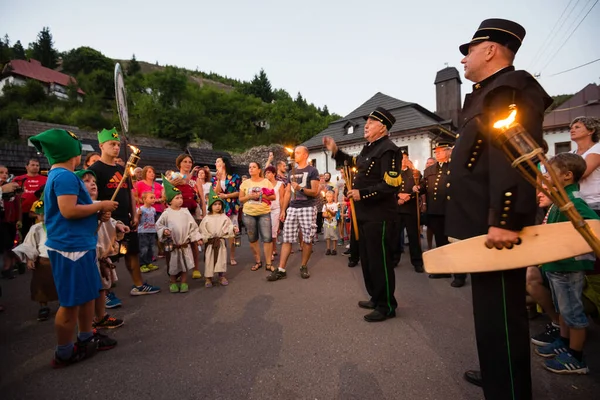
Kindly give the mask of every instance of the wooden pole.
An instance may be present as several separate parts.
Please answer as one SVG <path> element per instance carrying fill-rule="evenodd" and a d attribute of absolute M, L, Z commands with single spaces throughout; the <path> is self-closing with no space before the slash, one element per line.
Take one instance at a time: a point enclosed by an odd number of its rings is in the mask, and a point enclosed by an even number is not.
<path fill-rule="evenodd" d="M 350 208 L 351 215 L 353 226 L 355 239 L 359 241 L 359 235 L 355 209 L 353 197 L 349 196 Z M 349 193 L 352 189 L 352 178 L 350 168 L 347 163 L 347 161 L 344 161 L 344 170 L 346 177 L 346 186 Z"/>

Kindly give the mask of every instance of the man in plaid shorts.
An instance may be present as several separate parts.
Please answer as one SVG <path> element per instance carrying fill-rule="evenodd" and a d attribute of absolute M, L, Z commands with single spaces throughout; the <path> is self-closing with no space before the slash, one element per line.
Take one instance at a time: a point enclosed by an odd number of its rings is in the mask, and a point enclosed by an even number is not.
<path fill-rule="evenodd" d="M 303 146 L 297 146 L 294 151 L 297 168 L 290 173 L 288 177 L 290 183 L 286 187 L 280 218 L 284 222 L 283 235 L 283 242 L 279 268 L 271 273 L 267 278 L 270 282 L 286 278 L 286 264 L 291 251 L 292 245 L 296 240 L 300 229 L 304 243 L 302 247 L 302 263 L 300 271 L 301 276 L 304 280 L 310 277 L 307 267 L 312 251 L 312 241 L 316 231 L 316 197 L 318 196 L 319 174 L 317 169 L 308 164 L 309 150 Z"/>

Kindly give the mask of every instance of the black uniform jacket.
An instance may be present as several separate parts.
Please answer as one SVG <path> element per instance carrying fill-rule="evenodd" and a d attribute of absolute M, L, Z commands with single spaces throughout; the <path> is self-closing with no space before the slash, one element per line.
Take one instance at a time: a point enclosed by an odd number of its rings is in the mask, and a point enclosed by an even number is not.
<path fill-rule="evenodd" d="M 361 200 L 354 202 L 358 221 L 372 221 L 377 222 L 389 220 L 397 220 L 397 201 L 396 194 L 401 181 L 400 173 L 401 161 L 401 155 L 397 146 L 390 141 L 389 136 L 385 136 L 372 143 L 366 145 L 358 156 L 353 157 L 340 150 L 333 156 L 339 169 L 344 166 L 344 160 L 351 167 L 355 166 L 357 170 L 354 177 L 353 189 L 359 189 Z"/>
<path fill-rule="evenodd" d="M 416 184 L 414 177 L 413 172 L 409 167 L 401 172 L 402 182 L 400 185 L 398 193 L 403 193 L 411 195 L 410 199 L 402 205 L 398 205 L 397 210 L 399 213 L 406 214 L 417 214 L 417 205 L 416 201 L 417 197 L 417 193 L 413 192 L 413 188 Z"/>
<path fill-rule="evenodd" d="M 437 162 L 424 170 L 424 184 L 426 192 L 426 197 L 427 201 L 426 210 L 427 214 L 434 215 L 445 215 L 449 184 L 449 174 L 450 168 L 448 162 L 444 162 L 440 167 L 440 163 Z"/>
<path fill-rule="evenodd" d="M 535 188 L 519 175 L 518 171 L 512 167 L 502 150 L 492 145 L 492 135 L 498 131 L 492 128 L 494 121 L 506 118 L 510 112 L 509 106 L 514 103 L 517 107 L 517 120 L 529 133 L 537 143 L 542 143 L 542 126 L 545 109 L 551 105 L 552 100 L 533 76 L 524 71 L 516 71 L 512 66 L 503 69 L 481 82 L 473 85 L 473 92 L 466 96 L 463 110 L 459 119 L 459 135 L 452 153 L 450 167 L 448 199 L 446 214 L 446 235 L 460 239 L 486 234 L 490 226 L 517 231 L 526 226 L 534 224 L 536 209 Z"/>

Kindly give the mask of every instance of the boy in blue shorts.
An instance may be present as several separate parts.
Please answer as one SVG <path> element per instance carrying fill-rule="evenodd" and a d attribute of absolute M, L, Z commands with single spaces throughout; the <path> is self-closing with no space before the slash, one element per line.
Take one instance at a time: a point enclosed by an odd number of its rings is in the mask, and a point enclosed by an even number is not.
<path fill-rule="evenodd" d="M 544 367 L 549 371 L 561 374 L 588 374 L 588 368 L 583 358 L 583 347 L 585 342 L 588 323 L 583 304 L 583 292 L 586 270 L 593 270 L 595 258 L 593 253 L 545 264 L 541 267 L 548 277 L 555 307 L 559 313 L 560 335 L 553 343 L 535 349 L 536 354 L 549 359 L 544 363 Z M 548 161 L 555 171 L 559 181 L 552 184 L 563 186 L 570 200 L 584 219 L 598 219 L 597 215 L 579 196 L 579 186 L 577 182 L 581 179 L 586 169 L 586 162 L 581 156 L 570 153 L 560 153 Z M 553 203 L 548 213 L 547 224 L 569 221 L 567 217 Z"/>
<path fill-rule="evenodd" d="M 83 183 L 72 171 L 81 163 L 81 142 L 73 133 L 60 129 L 51 129 L 30 138 L 31 143 L 46 156 L 51 167 L 44 192 L 45 220 L 48 238 L 46 244 L 60 304 L 55 320 L 55 329 L 57 337 L 57 346 L 52 364 L 54 368 L 64 367 L 94 355 L 98 348 L 98 339 L 94 335 L 92 324 L 94 313 L 94 300 L 98 297 L 102 287 L 96 261 L 96 253 L 98 213 L 103 213 L 102 218 L 106 219 L 111 211 L 115 210 L 119 203 L 111 201 L 93 203 Z M 72 343 L 76 325 L 79 331 L 76 343 Z"/>

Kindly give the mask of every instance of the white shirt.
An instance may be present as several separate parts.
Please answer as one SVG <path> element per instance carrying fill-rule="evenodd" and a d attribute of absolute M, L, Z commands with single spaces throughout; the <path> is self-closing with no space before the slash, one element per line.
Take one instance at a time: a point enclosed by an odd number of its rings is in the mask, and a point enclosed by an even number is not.
<path fill-rule="evenodd" d="M 579 182 L 580 190 L 580 197 L 587 202 L 590 207 L 595 210 L 600 210 L 600 168 L 596 168 L 591 174 Z M 581 156 L 585 159 L 589 154 L 596 154 L 600 155 L 600 143 L 596 143 Z"/>

